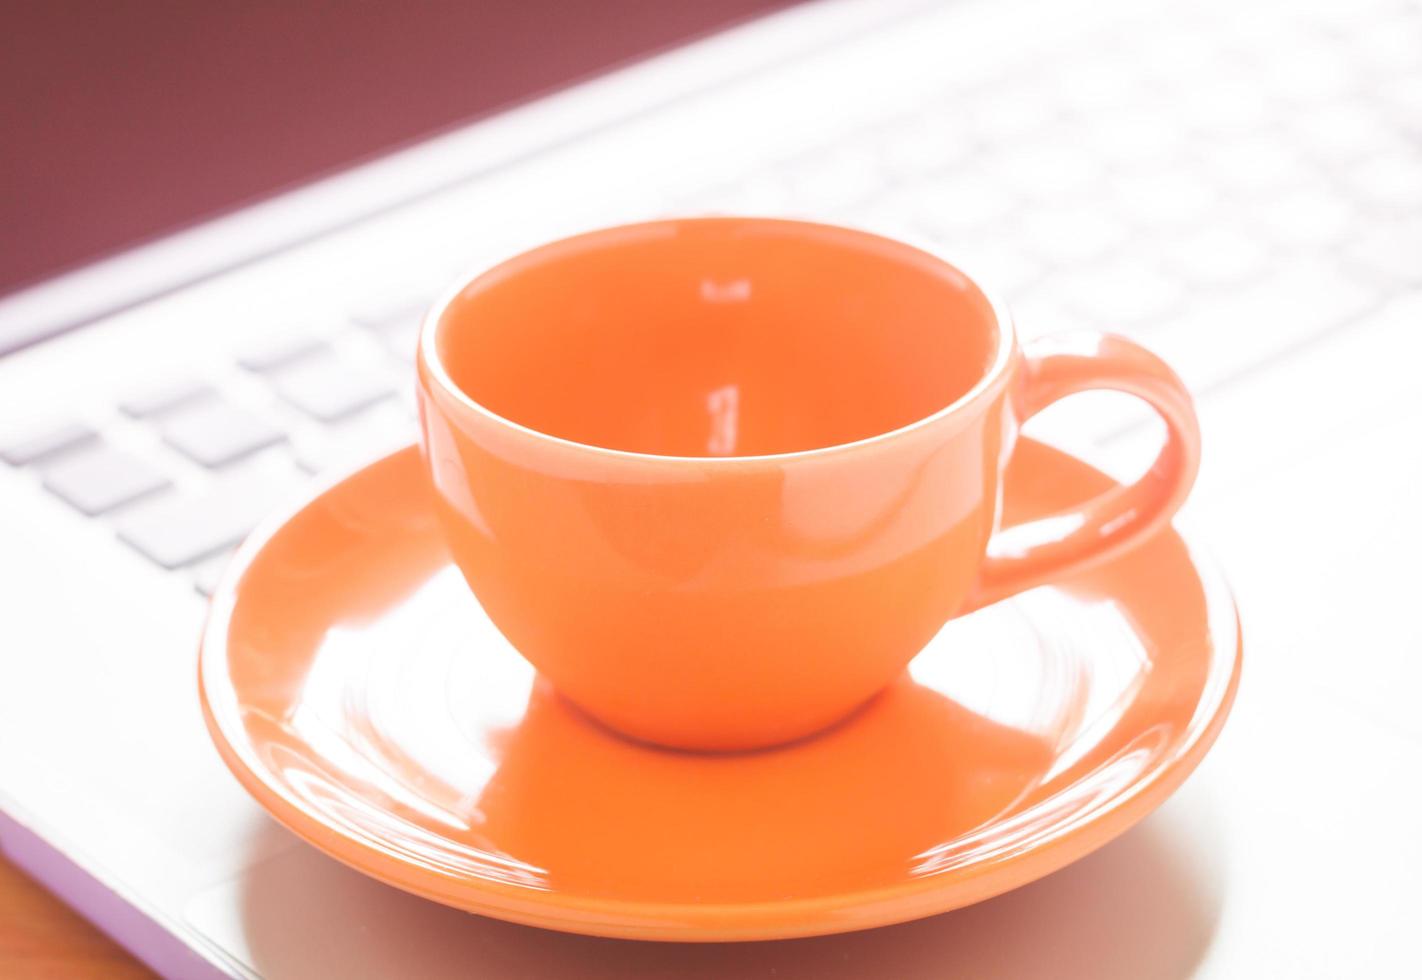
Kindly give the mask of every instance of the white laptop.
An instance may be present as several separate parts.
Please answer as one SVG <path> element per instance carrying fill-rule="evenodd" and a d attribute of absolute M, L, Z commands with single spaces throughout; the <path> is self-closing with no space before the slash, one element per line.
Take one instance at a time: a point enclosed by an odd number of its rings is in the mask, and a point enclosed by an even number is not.
<path fill-rule="evenodd" d="M 1422 788 L 1422 632 L 1417 619 L 1422 393 L 1422 5 L 1378 0 L 1344 3 L 824 0 L 775 13 L 0 299 L 0 849 L 163 975 L 178 977 L 942 977 L 1422 977 Z M 715 211 L 802 215 L 925 236 L 996 281 L 1027 335 L 1080 326 L 1121 331 L 1162 353 L 1196 391 L 1205 428 L 1206 464 L 1188 519 L 1213 542 L 1244 606 L 1247 670 L 1237 709 L 1214 753 L 1175 799 L 1124 838 L 1050 878 L 961 912 L 868 933 L 742 946 L 657 946 L 554 934 L 465 915 L 368 880 L 304 845 L 269 819 L 223 767 L 202 726 L 195 688 L 196 643 L 208 592 L 231 549 L 274 503 L 414 437 L 410 369 L 415 317 L 438 288 L 487 259 L 574 229 L 653 215 Z M 1087 396 L 1033 423 L 1106 468 L 1127 473 L 1148 458 L 1151 424 L 1103 426 L 1121 412 Z"/>

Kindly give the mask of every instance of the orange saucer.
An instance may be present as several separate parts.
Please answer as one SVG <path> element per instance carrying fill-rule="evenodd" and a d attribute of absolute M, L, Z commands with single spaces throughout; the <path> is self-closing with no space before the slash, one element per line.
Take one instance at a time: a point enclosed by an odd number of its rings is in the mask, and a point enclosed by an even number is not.
<path fill-rule="evenodd" d="M 281 822 L 324 852 L 391 885 L 470 912 L 571 932 L 661 940 L 750 940 L 842 932 L 921 917 L 970 904 L 1046 875 L 1113 839 L 1160 804 L 1197 764 L 1223 725 L 1239 676 L 1237 616 L 1225 586 L 1175 532 L 1163 533 L 1124 558 L 949 623 L 901 680 L 836 729 L 789 747 L 747 754 L 691 755 L 634 744 L 595 725 L 541 682 L 485 618 L 444 548 L 413 447 L 370 465 L 247 542 L 214 598 L 201 656 L 201 692 L 208 726 L 223 757 L 247 789 Z M 1013 523 L 1098 492 L 1107 478 L 1063 453 L 1024 440 L 1008 473 Z"/>

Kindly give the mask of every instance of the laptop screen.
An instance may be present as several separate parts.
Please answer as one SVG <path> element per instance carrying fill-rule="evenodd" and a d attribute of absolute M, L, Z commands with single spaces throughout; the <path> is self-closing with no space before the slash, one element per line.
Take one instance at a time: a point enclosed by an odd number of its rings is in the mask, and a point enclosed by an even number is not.
<path fill-rule="evenodd" d="M 583 4 L 546 0 L 424 0 L 418 2 L 193 3 L 188 0 L 145 0 L 117 3 L 53 0 L 45 3 L 8 4 L 0 15 L 0 186 L 0 296 L 115 252 L 188 226 L 649 54 L 787 4 L 789 0 L 606 0 Z"/>

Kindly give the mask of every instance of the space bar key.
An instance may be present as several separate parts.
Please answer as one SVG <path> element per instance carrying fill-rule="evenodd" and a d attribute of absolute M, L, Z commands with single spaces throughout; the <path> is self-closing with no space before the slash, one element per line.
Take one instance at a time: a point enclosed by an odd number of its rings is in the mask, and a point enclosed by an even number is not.
<path fill-rule="evenodd" d="M 261 473 L 260 478 L 236 479 L 205 494 L 164 497 L 127 515 L 118 525 L 118 537 L 167 570 L 183 567 L 241 541 L 291 489 L 291 483 Z"/>

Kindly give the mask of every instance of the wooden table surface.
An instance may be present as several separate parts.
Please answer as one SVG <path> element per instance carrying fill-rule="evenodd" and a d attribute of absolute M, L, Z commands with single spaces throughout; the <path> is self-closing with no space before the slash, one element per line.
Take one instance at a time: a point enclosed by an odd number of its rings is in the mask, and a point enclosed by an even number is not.
<path fill-rule="evenodd" d="M 0 857 L 0 977 L 42 980 L 75 980 L 79 978 L 103 978 L 107 980 L 148 980 L 152 975 L 123 950 L 52 895 L 5 860 Z"/>

